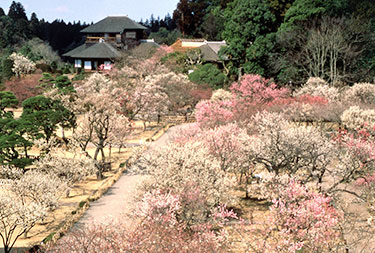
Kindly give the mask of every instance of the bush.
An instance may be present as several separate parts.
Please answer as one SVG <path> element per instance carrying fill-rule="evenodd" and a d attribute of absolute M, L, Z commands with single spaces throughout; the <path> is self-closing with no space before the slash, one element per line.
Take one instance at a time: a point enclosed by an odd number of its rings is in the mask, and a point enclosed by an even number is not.
<path fill-rule="evenodd" d="M 82 72 L 78 72 L 72 79 L 72 81 L 80 81 L 85 79 L 85 74 Z"/>
<path fill-rule="evenodd" d="M 30 60 L 26 57 L 20 54 L 16 53 L 12 53 L 9 57 L 13 62 L 12 71 L 18 77 L 22 76 L 23 75 L 29 74 L 35 71 L 35 67 L 36 67 L 35 63 Z"/>
<path fill-rule="evenodd" d="M 375 110 L 368 109 L 366 110 L 361 109 L 359 106 L 353 106 L 348 109 L 344 111 L 341 117 L 342 122 L 345 127 L 349 129 L 354 130 L 362 128 L 365 128 L 369 130 L 374 130 L 375 122 Z"/>
<path fill-rule="evenodd" d="M 43 41 L 38 38 L 34 38 L 24 43 L 22 47 L 19 52 L 20 53 L 29 59 L 35 62 L 39 63 L 43 63 L 49 65 L 50 67 L 52 63 L 55 62 L 55 64 L 60 65 L 62 64 L 61 59 L 58 54 L 57 52 L 53 51 L 52 47 L 47 43 Z"/>
<path fill-rule="evenodd" d="M 42 70 L 44 72 L 52 72 L 52 70 L 50 66 L 50 65 L 43 63 L 38 63 L 40 64 L 36 64 L 36 68 Z"/>
<path fill-rule="evenodd" d="M 63 74 L 68 74 L 72 73 L 71 68 L 68 64 L 65 64 L 63 68 L 62 67 Z"/>
<path fill-rule="evenodd" d="M 149 36 L 149 38 L 154 39 L 156 43 L 163 44 L 172 45 L 180 36 L 181 38 L 181 33 L 177 30 L 168 31 L 166 28 L 162 27 L 161 27 L 158 32 L 152 33 Z"/>
<path fill-rule="evenodd" d="M 13 61 L 10 59 L 4 59 L 2 63 L 3 75 L 4 78 L 9 79 L 13 76 L 12 68 L 13 64 Z"/>
<path fill-rule="evenodd" d="M 59 76 L 57 76 L 55 80 L 55 84 L 57 88 L 61 89 L 71 86 L 71 82 L 67 76 L 61 75 Z"/>
<path fill-rule="evenodd" d="M 345 100 L 349 102 L 361 103 L 370 104 L 375 104 L 375 85 L 370 83 L 356 83 L 354 86 L 347 90 L 346 94 L 345 95 Z"/>
<path fill-rule="evenodd" d="M 309 79 L 306 84 L 300 89 L 296 91 L 294 95 L 296 96 L 305 95 L 309 95 L 317 97 L 323 97 L 329 100 L 330 101 L 335 101 L 339 99 L 340 95 L 339 89 L 334 87 L 330 87 L 323 79 L 317 78 L 309 78 Z"/>
<path fill-rule="evenodd" d="M 44 72 L 43 74 L 42 72 L 42 76 L 39 80 L 41 83 L 41 85 L 45 84 L 49 84 L 52 85 L 54 80 L 54 78 L 50 73 L 46 72 Z"/>
<path fill-rule="evenodd" d="M 211 86 L 211 88 L 215 89 L 222 88 L 226 81 L 226 76 L 214 65 L 209 63 L 198 67 L 195 71 L 190 74 L 189 75 L 189 80 L 198 84 L 207 84 Z"/>
<path fill-rule="evenodd" d="M 185 54 L 181 52 L 172 52 L 174 53 L 170 53 L 162 58 L 161 59 L 162 64 L 168 68 L 170 70 L 177 73 L 187 73 L 188 70 L 185 65 L 186 54 Z"/>
<path fill-rule="evenodd" d="M 221 169 L 219 161 L 211 155 L 209 149 L 205 147 L 200 142 L 189 142 L 182 145 L 178 144 L 171 144 L 162 148 L 143 155 L 136 163 L 135 168 L 145 169 L 150 176 L 149 186 L 145 188 L 160 190 L 164 192 L 171 190 L 171 193 L 183 198 L 182 209 L 179 215 L 179 219 L 185 221 L 189 226 L 201 223 L 208 220 L 207 213 L 216 209 L 218 204 L 227 204 L 235 200 L 229 192 L 235 181 Z"/>
<path fill-rule="evenodd" d="M 215 91 L 214 91 L 212 95 L 210 100 L 213 101 L 222 101 L 231 100 L 232 98 L 232 93 L 223 89 L 219 89 Z"/>

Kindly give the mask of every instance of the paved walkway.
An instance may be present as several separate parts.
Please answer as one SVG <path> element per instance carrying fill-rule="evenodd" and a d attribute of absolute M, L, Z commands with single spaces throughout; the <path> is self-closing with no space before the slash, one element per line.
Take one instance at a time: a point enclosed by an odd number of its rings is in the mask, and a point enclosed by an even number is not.
<path fill-rule="evenodd" d="M 135 206 L 135 197 L 139 196 L 140 190 L 138 189 L 145 177 L 142 175 L 129 175 L 123 174 L 117 182 L 97 201 L 90 203 L 90 207 L 76 225 L 81 226 L 85 224 L 89 224 L 93 222 L 98 223 L 104 223 L 122 216 L 121 220 L 125 219 L 125 223 L 131 225 L 132 223 L 132 219 L 126 215 L 131 213 L 131 212 Z M 151 149 L 157 149 L 166 144 L 177 130 L 185 126 L 184 124 L 180 126 L 172 127 L 160 138 L 151 144 Z"/>

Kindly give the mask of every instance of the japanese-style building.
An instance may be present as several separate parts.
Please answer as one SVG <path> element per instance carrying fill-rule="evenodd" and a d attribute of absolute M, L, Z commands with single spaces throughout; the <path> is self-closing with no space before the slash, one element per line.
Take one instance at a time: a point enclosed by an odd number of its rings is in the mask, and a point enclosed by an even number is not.
<path fill-rule="evenodd" d="M 110 69 L 114 60 L 121 57 L 121 51 L 130 49 L 140 44 L 143 38 L 144 32 L 147 28 L 137 23 L 126 16 L 110 16 L 80 31 L 85 35 L 85 43 L 82 45 L 64 54 L 63 56 L 68 57 L 74 61 L 74 68 L 82 68 L 86 71 L 95 70 L 101 66 L 105 69 Z"/>
<path fill-rule="evenodd" d="M 226 47 L 227 45 L 225 41 L 208 41 L 204 39 L 182 39 L 180 38 L 173 44 L 171 46 L 175 52 L 186 52 L 190 50 L 194 50 L 199 49 L 205 62 L 217 63 L 221 63 L 221 62 L 226 59 L 221 59 L 219 56 L 219 52 L 222 47 Z"/>

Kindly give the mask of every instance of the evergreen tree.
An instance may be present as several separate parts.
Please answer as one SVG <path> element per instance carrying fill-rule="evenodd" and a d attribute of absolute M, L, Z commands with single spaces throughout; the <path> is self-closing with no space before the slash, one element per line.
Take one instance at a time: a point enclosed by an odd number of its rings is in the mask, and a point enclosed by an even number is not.
<path fill-rule="evenodd" d="M 33 12 L 31 15 L 29 26 L 30 31 L 33 37 L 35 36 L 39 38 L 43 37 L 42 36 L 42 33 L 40 27 L 39 19 L 37 17 L 36 13 Z"/>
<path fill-rule="evenodd" d="M 266 75 L 267 62 L 270 52 L 272 52 L 274 44 L 276 31 L 275 26 L 276 19 L 273 13 L 271 12 L 268 0 L 235 0 L 229 4 L 224 13 L 225 19 L 225 27 L 223 33 L 223 38 L 227 41 L 229 45 L 221 50 L 221 54 L 225 55 L 230 59 L 231 69 L 234 74 L 239 68 L 243 68 L 246 73 L 254 73 L 262 75 Z"/>
<path fill-rule="evenodd" d="M 13 1 L 9 9 L 8 15 L 11 19 L 16 20 L 23 20 L 27 21 L 27 18 L 25 10 L 23 6 L 20 2 L 17 2 Z"/>
<path fill-rule="evenodd" d="M 203 18 L 207 13 L 207 9 L 210 5 L 207 0 L 181 0 L 177 5 L 177 7 L 173 14 L 173 18 L 176 23 L 178 28 L 184 36 L 199 36 L 199 28 L 203 22 Z"/>

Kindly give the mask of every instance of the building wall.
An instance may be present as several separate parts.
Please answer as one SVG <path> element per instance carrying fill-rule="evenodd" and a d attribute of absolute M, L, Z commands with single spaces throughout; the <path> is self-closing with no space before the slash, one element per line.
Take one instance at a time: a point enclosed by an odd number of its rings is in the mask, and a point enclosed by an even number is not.
<path fill-rule="evenodd" d="M 205 45 L 205 44 L 204 40 L 203 42 L 198 42 L 186 41 L 182 41 L 181 46 L 184 47 L 196 48 L 201 46 Z"/>

